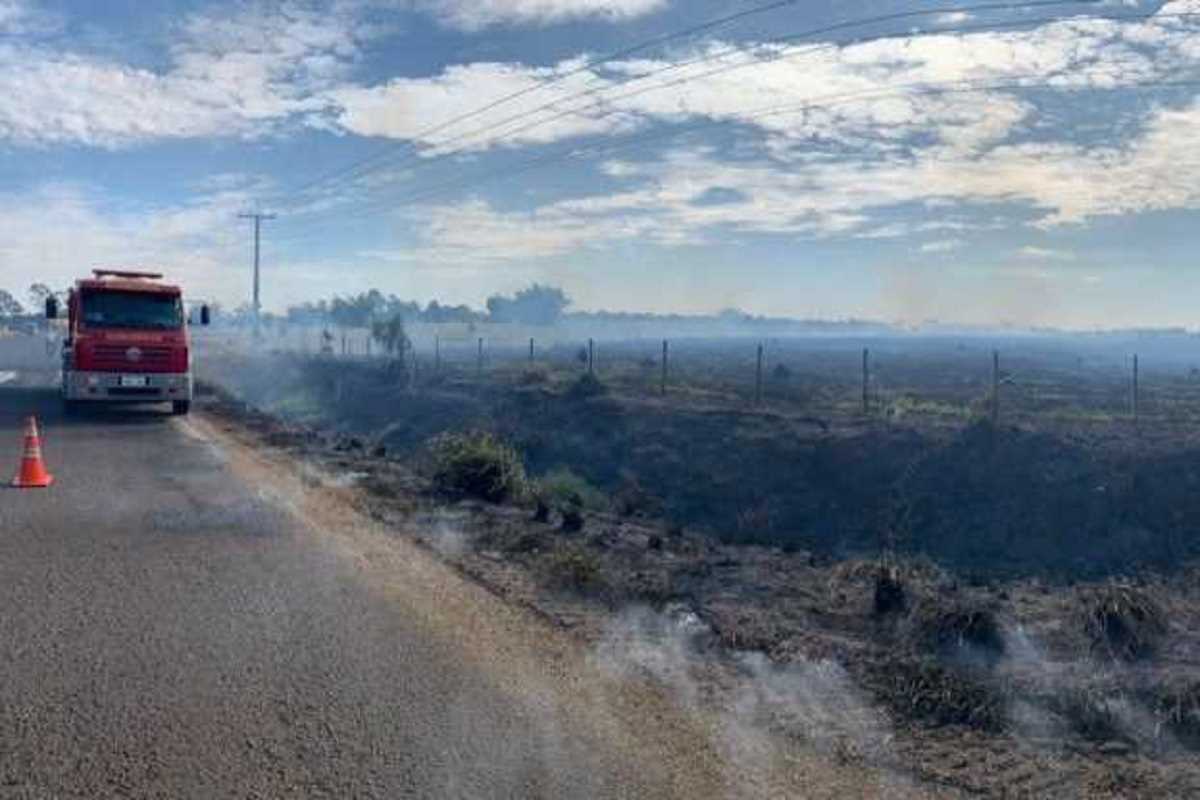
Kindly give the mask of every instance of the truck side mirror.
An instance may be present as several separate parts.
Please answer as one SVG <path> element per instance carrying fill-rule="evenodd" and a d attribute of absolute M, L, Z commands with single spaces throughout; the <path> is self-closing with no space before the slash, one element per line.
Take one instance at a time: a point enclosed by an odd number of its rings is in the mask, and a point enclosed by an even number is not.
<path fill-rule="evenodd" d="M 57 318 L 58 314 L 58 303 L 55 297 L 51 296 L 46 298 L 45 303 L 45 314 L 46 318 L 52 320 Z"/>
<path fill-rule="evenodd" d="M 201 325 L 206 326 L 210 324 L 211 320 L 211 314 L 209 306 L 205 304 L 200 307 L 200 319 Z"/>

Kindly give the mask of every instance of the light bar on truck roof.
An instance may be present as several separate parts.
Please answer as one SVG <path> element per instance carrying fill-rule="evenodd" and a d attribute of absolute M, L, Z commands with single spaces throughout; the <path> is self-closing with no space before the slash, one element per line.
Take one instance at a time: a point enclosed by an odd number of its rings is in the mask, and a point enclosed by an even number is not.
<path fill-rule="evenodd" d="M 96 278 L 111 277 L 136 279 L 137 278 L 152 279 L 162 279 L 164 274 L 160 273 L 135 271 L 105 270 L 106 269 L 94 269 L 93 272 Z"/>

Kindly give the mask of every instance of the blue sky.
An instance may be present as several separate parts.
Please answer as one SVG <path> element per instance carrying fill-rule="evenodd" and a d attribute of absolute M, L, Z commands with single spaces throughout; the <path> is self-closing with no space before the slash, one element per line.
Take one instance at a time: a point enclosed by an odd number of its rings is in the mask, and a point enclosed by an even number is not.
<path fill-rule="evenodd" d="M 21 297 L 34 279 L 61 286 L 96 265 L 160 265 L 198 296 L 235 306 L 248 298 L 251 237 L 238 212 L 256 208 L 279 215 L 264 227 L 264 305 L 276 310 L 298 301 L 375 287 L 407 298 L 481 304 L 487 295 L 541 280 L 564 286 L 579 307 L 702 313 L 732 306 L 763 314 L 1067 326 L 1197 325 L 1195 270 L 1200 214 L 1200 1 L 1063 3 L 1004 9 L 981 3 L 801 0 L 597 63 L 600 57 L 767 4 L 769 0 L 373 0 L 260 2 L 0 0 L 0 285 Z"/>

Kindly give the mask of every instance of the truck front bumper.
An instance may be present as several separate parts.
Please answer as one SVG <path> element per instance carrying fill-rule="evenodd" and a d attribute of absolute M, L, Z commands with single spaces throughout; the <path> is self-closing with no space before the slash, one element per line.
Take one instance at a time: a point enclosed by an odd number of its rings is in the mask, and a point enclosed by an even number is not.
<path fill-rule="evenodd" d="M 190 374 L 154 373 L 135 376 L 145 379 L 145 385 L 139 386 L 123 385 L 122 378 L 131 377 L 125 373 L 71 371 L 64 374 L 63 385 L 63 395 L 65 399 L 73 401 L 125 402 L 138 403 L 180 401 L 190 401 L 194 392 Z"/>

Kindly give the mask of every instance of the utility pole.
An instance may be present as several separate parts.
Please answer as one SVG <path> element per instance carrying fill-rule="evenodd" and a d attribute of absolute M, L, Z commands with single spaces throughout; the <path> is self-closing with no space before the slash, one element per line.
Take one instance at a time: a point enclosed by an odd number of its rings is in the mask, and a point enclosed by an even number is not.
<path fill-rule="evenodd" d="M 260 298 L 260 253 L 261 223 L 265 220 L 272 220 L 276 218 L 276 214 L 266 214 L 258 212 L 247 213 L 237 215 L 242 219 L 252 219 L 254 223 L 254 261 L 253 284 L 253 307 L 255 330 L 256 337 L 260 332 L 260 313 L 261 309 Z"/>

